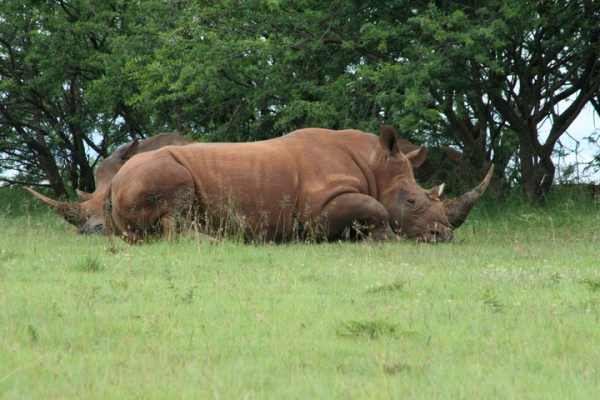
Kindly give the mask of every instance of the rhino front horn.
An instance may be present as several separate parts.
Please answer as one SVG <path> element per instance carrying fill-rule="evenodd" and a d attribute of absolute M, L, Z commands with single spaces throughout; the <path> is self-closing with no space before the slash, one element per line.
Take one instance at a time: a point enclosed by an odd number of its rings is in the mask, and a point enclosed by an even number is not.
<path fill-rule="evenodd" d="M 457 228 L 463 224 L 471 210 L 487 188 L 493 174 L 494 165 L 492 164 L 486 176 L 480 184 L 474 189 L 466 193 L 459 197 L 450 200 L 446 200 L 443 202 L 446 215 L 450 224 L 453 228 Z"/>
<path fill-rule="evenodd" d="M 79 204 L 63 202 L 56 201 L 45 196 L 28 187 L 24 187 L 25 190 L 35 197 L 42 201 L 64 218 L 68 222 L 74 226 L 79 227 L 86 223 L 86 219 L 84 213 Z"/>

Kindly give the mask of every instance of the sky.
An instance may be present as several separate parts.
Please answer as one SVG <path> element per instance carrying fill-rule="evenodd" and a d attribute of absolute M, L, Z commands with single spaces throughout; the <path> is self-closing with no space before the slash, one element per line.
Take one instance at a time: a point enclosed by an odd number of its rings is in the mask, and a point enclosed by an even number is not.
<path fill-rule="evenodd" d="M 563 136 L 561 136 L 560 142 L 565 148 L 565 150 L 570 150 L 571 154 L 567 155 L 563 160 L 554 159 L 558 166 L 561 167 L 571 164 L 580 164 L 592 161 L 595 155 L 600 154 L 600 142 L 591 143 L 586 139 L 594 133 L 597 138 L 600 136 L 600 118 L 591 105 L 587 105 L 582 111 Z M 592 182 L 600 184 L 600 171 L 584 173 L 583 166 L 579 166 L 579 171 L 581 182 Z M 548 122 L 540 127 L 540 135 L 548 134 L 549 130 L 549 124 Z"/>

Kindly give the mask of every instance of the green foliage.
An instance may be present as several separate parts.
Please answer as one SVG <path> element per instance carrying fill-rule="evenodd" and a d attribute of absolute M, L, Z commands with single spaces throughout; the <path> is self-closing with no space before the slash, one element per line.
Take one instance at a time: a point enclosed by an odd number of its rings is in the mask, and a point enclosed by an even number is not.
<path fill-rule="evenodd" d="M 183 24 L 194 28 L 182 30 L 176 29 L 162 35 L 163 47 L 155 53 L 157 62 L 134 66 L 131 72 L 142 88 L 138 101 L 143 102 L 151 101 L 157 112 L 166 115 L 162 110 L 181 110 L 180 121 L 189 121 L 186 127 L 198 136 L 209 134 L 221 140 L 252 140 L 273 137 L 296 128 L 305 126 L 356 127 L 372 121 L 376 127 L 380 110 L 375 107 L 373 85 L 364 73 L 373 73 L 380 68 L 368 57 L 385 58 L 381 50 L 388 49 L 400 27 L 391 23 L 390 16 L 373 7 L 364 7 L 344 1 L 339 8 L 320 2 L 253 5 L 219 2 L 214 6 L 191 7 L 181 14 Z M 368 18 L 363 35 L 358 32 L 352 18 Z M 365 101 L 365 96 L 373 97 L 372 101 Z M 159 119 L 169 122 L 159 115 Z"/>
<path fill-rule="evenodd" d="M 141 56 L 141 49 L 134 47 L 139 43 L 125 38 L 131 35 L 128 24 L 145 17 L 136 13 L 136 7 L 127 7 L 119 2 L 94 1 L 46 2 L 19 0 L 0 3 L 0 17 L 3 23 L 0 29 L 0 133 L 4 139 L 0 143 L 0 168 L 17 172 L 16 176 L 7 180 L 19 182 L 48 180 L 56 195 L 67 196 L 69 189 L 81 188 L 89 192 L 94 190 L 93 164 L 101 157 L 106 157 L 115 144 L 137 134 L 148 134 L 147 119 L 128 105 L 128 98 L 136 88 L 123 72 L 123 65 L 133 49 Z"/>
<path fill-rule="evenodd" d="M 493 189 L 506 197 L 510 188 L 520 184 L 533 202 L 544 203 L 554 176 L 553 148 L 585 103 L 596 104 L 600 75 L 598 71 L 598 5 L 589 0 L 538 4 L 504 0 L 487 4 L 407 2 L 301 1 L 148 1 L 133 3 L 114 1 L 41 2 L 29 0 L 1 2 L 0 83 L 0 129 L 5 141 L 0 142 L 0 166 L 22 173 L 14 180 L 47 181 L 57 195 L 68 195 L 69 189 L 93 187 L 92 165 L 128 138 L 166 131 L 185 133 L 203 141 L 250 141 L 271 138 L 301 127 L 354 128 L 377 132 L 381 123 L 393 124 L 407 139 L 432 146 L 451 145 L 460 149 L 476 171 L 494 162 L 499 182 Z M 548 138 L 537 135 L 540 123 L 549 117 L 553 124 Z M 572 104 L 556 108 L 569 97 Z"/>

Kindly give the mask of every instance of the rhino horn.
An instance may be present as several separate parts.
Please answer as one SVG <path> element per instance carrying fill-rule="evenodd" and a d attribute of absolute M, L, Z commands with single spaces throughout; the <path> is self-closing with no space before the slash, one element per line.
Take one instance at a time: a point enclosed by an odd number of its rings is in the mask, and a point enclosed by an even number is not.
<path fill-rule="evenodd" d="M 91 193 L 85 192 L 78 189 L 76 189 L 76 193 L 80 202 L 84 202 L 90 200 L 93 196 L 93 194 Z"/>
<path fill-rule="evenodd" d="M 64 218 L 68 222 L 74 226 L 79 227 L 85 224 L 86 220 L 85 214 L 80 204 L 78 203 L 59 202 L 49 198 L 28 187 L 24 187 L 25 190 L 35 197 L 42 201 Z"/>
<path fill-rule="evenodd" d="M 457 228 L 463 224 L 473 207 L 485 191 L 493 175 L 494 165 L 491 166 L 486 176 L 480 184 L 474 189 L 466 193 L 459 197 L 450 200 L 446 200 L 443 202 L 446 215 L 450 224 L 453 228 Z"/>

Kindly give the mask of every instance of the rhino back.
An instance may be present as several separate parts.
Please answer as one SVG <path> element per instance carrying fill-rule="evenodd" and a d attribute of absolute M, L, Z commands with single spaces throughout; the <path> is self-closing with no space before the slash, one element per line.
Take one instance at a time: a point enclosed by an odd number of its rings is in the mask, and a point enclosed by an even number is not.
<path fill-rule="evenodd" d="M 289 226 L 294 212 L 304 219 L 311 219 L 320 213 L 329 202 L 342 193 L 363 193 L 375 196 L 377 191 L 374 174 L 369 163 L 370 156 L 374 146 L 372 138 L 366 135 L 335 133 L 323 130 L 303 130 L 279 138 L 261 142 L 232 144 L 228 143 L 206 144 L 195 144 L 183 147 L 165 147 L 157 153 L 167 153 L 179 164 L 189 171 L 193 178 L 195 190 L 207 207 L 221 206 L 232 202 L 251 219 L 269 217 L 272 223 L 281 218 Z"/>

